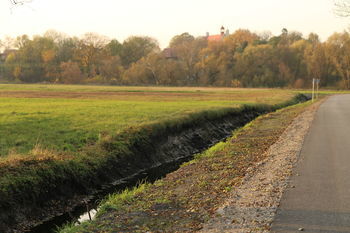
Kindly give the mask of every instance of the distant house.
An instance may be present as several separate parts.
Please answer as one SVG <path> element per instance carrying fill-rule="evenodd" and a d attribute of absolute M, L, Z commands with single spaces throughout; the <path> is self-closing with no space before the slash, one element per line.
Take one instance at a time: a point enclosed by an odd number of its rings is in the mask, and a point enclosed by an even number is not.
<path fill-rule="evenodd" d="M 229 35 L 229 30 L 224 31 L 226 30 L 225 29 L 223 25 L 220 29 L 220 34 L 214 35 L 209 35 L 209 32 L 207 32 L 206 37 L 208 41 L 221 41 L 226 37 Z"/>
<path fill-rule="evenodd" d="M 173 48 L 165 48 L 163 51 L 163 56 L 168 59 L 177 59 L 176 53 L 175 52 Z"/>

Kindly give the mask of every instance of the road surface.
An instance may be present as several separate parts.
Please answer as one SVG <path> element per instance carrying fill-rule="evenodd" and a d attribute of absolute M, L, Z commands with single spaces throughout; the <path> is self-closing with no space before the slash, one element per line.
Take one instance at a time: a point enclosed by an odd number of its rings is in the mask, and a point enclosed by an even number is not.
<path fill-rule="evenodd" d="M 291 178 L 290 186 L 283 195 L 281 203 L 272 226 L 272 232 L 284 232 L 282 233 L 295 232 L 326 232 L 337 233 L 350 232 L 350 95 L 339 95 L 331 97 L 325 102 L 320 107 L 311 126 L 309 133 L 305 139 L 300 158 Z"/>

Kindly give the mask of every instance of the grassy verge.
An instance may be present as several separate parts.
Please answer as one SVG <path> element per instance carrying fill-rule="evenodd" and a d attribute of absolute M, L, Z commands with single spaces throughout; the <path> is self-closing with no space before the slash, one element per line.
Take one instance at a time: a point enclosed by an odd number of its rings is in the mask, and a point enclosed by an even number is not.
<path fill-rule="evenodd" d="M 157 232 L 184 232 L 200 230 L 203 222 L 207 221 L 210 217 L 229 195 L 230 191 L 238 185 L 251 165 L 264 159 L 267 154 L 263 153 L 274 143 L 295 117 L 312 103 L 306 102 L 264 115 L 236 131 L 233 137 L 225 143 L 220 143 L 201 154 L 196 156 L 195 160 L 185 164 L 178 170 L 168 175 L 163 179 L 159 180 L 153 184 L 144 184 L 138 188 L 113 195 L 103 202 L 96 220 L 77 226 L 68 226 L 60 231 L 61 233 L 82 232 L 144 232 L 148 231 Z"/>

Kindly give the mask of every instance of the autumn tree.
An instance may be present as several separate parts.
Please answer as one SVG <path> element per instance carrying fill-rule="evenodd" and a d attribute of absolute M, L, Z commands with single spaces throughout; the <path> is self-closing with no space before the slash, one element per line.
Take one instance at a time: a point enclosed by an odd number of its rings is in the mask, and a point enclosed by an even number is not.
<path fill-rule="evenodd" d="M 131 66 L 126 72 L 124 76 L 125 81 L 130 83 L 131 84 L 144 84 L 159 85 L 161 84 L 160 75 L 160 70 L 164 67 L 160 66 L 162 65 L 161 59 L 163 59 L 161 55 L 157 53 L 151 53 L 144 57 L 142 58 L 136 62 L 131 65 Z"/>
<path fill-rule="evenodd" d="M 38 36 L 34 37 L 31 41 L 28 36 L 24 35 L 17 38 L 15 44 L 17 48 L 16 55 L 15 64 L 11 63 L 7 63 L 11 69 L 16 69 L 16 67 L 21 67 L 21 74 L 19 79 L 24 82 L 36 82 L 45 81 L 47 77 L 45 71 L 46 73 L 46 65 L 53 61 L 55 46 L 54 42 L 50 39 Z"/>
<path fill-rule="evenodd" d="M 1 39 L 1 48 L 0 73 L 1 77 L 14 82 L 31 82 L 94 83 L 102 84 L 131 85 L 169 85 L 184 86 L 188 85 L 248 87 L 295 87 L 300 88 L 310 86 L 311 78 L 317 78 L 322 80 L 321 84 L 325 86 L 336 85 L 346 88 L 350 88 L 350 37 L 347 32 L 334 34 L 325 42 L 320 41 L 318 35 L 313 33 L 305 39 L 300 32 L 290 32 L 285 28 L 279 36 L 272 36 L 270 32 L 257 34 L 244 29 L 240 29 L 218 41 L 208 41 L 206 37 L 195 37 L 188 33 L 183 33 L 173 37 L 166 52 L 161 52 L 157 41 L 149 37 L 132 36 L 127 39 L 122 43 L 115 39 L 111 40 L 99 34 L 89 33 L 80 38 L 67 36 L 63 33 L 52 30 L 47 31 L 43 35 L 31 38 L 26 35 L 19 36 L 15 39 L 9 38 Z M 169 50 L 172 55 L 168 55 Z"/>
<path fill-rule="evenodd" d="M 281 46 L 289 46 L 298 41 L 303 39 L 302 34 L 302 33 L 296 31 L 293 31 L 289 32 L 285 32 L 281 34 L 281 40 L 279 44 Z"/>
<path fill-rule="evenodd" d="M 55 42 L 57 44 L 63 43 L 61 42 L 67 39 L 68 38 L 69 38 L 67 34 L 51 29 L 49 30 L 47 30 L 43 35 L 43 37 L 48 38 Z"/>
<path fill-rule="evenodd" d="M 276 51 L 273 46 L 266 44 L 265 45 L 249 46 L 245 49 L 243 53 L 238 53 L 234 55 L 236 60 L 234 72 L 235 76 L 241 81 L 243 86 L 248 87 L 276 87 L 285 85 L 285 81 L 279 77 L 279 69 L 281 69 L 280 61 L 276 55 Z"/>
<path fill-rule="evenodd" d="M 120 54 L 121 59 L 124 66 L 125 67 L 129 67 L 131 64 L 136 62 L 147 55 L 152 52 L 159 52 L 160 50 L 158 41 L 150 37 L 144 36 L 132 36 L 128 38 L 123 42 L 122 47 Z"/>
<path fill-rule="evenodd" d="M 288 84 L 291 87 L 300 88 L 305 87 L 308 81 L 307 76 L 308 78 L 307 62 L 306 64 L 305 55 L 305 51 L 310 47 L 310 43 L 306 40 L 302 39 L 297 41 L 290 45 L 288 55 L 289 53 L 289 56 L 285 56 L 285 61 L 288 65 L 290 68 L 291 75 Z"/>
<path fill-rule="evenodd" d="M 222 41 L 210 41 L 207 47 L 203 49 L 200 54 L 202 59 L 197 63 L 197 67 L 200 72 L 200 83 L 206 85 L 231 86 L 234 79 L 233 75 L 233 71 L 235 63 L 235 53 L 243 53 L 247 46 L 259 40 L 259 37 L 254 33 L 252 33 L 248 30 L 240 29 L 227 37 Z M 242 85 L 236 79 L 235 86 Z"/>
<path fill-rule="evenodd" d="M 321 81 L 321 85 L 329 84 L 335 81 L 332 76 L 333 67 L 332 62 L 331 54 L 329 54 L 326 43 L 322 43 L 312 35 L 310 35 L 308 41 L 309 46 L 305 50 L 304 58 L 307 66 L 308 76 L 309 77 L 308 82 L 310 87 L 313 78 L 320 79 Z"/>
<path fill-rule="evenodd" d="M 2 69 L 2 74 L 6 76 L 8 80 L 12 81 L 19 82 L 21 78 L 21 64 L 18 62 L 16 53 L 14 52 L 10 52 L 7 56 L 3 66 Z"/>
<path fill-rule="evenodd" d="M 186 72 L 183 66 L 178 60 L 172 59 L 162 58 L 160 61 L 160 70 L 158 71 L 160 83 L 163 85 L 179 86 L 183 86 L 184 81 L 183 77 L 186 77 Z"/>
<path fill-rule="evenodd" d="M 208 47 L 202 49 L 200 53 L 201 58 L 197 63 L 196 67 L 200 75 L 199 85 L 224 85 L 228 77 L 230 78 L 232 77 L 228 74 L 230 65 L 230 57 L 229 59 L 230 54 L 226 51 L 224 43 L 222 41 L 214 42 L 209 42 Z"/>
<path fill-rule="evenodd" d="M 259 40 L 259 38 L 257 34 L 253 33 L 246 29 L 239 29 L 232 34 L 225 38 L 224 42 L 227 50 L 231 53 L 233 54 L 236 52 L 243 52 L 246 47 L 250 44 L 253 44 L 254 42 Z"/>
<path fill-rule="evenodd" d="M 272 37 L 273 36 L 271 32 L 269 31 L 263 31 L 259 33 L 258 34 L 259 40 L 256 42 L 259 44 L 264 44 L 268 43 L 268 42 Z"/>
<path fill-rule="evenodd" d="M 112 40 L 106 45 L 105 49 L 107 50 L 107 54 L 110 56 L 119 56 L 121 55 L 123 46 L 122 45 L 118 40 L 114 39 Z"/>
<path fill-rule="evenodd" d="M 75 59 L 77 58 L 77 54 L 79 54 L 78 49 L 79 49 L 80 41 L 78 38 L 74 37 L 72 38 L 66 38 L 60 41 L 57 45 L 56 57 L 59 63 L 64 62 L 72 61 L 74 60 L 78 61 L 80 59 Z"/>
<path fill-rule="evenodd" d="M 196 65 L 200 59 L 200 51 L 207 46 L 207 41 L 203 38 L 195 38 L 188 33 L 184 33 L 174 36 L 171 40 L 169 46 L 174 52 L 176 54 L 178 61 L 182 67 L 185 72 L 185 77 L 180 77 L 182 85 L 193 85 L 197 83 L 199 78 L 199 74 L 197 68 L 196 70 Z"/>
<path fill-rule="evenodd" d="M 108 43 L 108 38 L 104 36 L 100 35 L 96 33 L 86 33 L 79 42 L 78 47 L 75 54 L 75 60 L 79 62 L 84 74 L 88 77 L 93 77 L 99 73 L 99 69 L 101 58 L 104 56 L 103 52 L 105 51 L 104 48 Z"/>
<path fill-rule="evenodd" d="M 109 56 L 111 57 L 106 57 L 101 60 L 100 69 L 100 75 L 102 78 L 102 82 L 100 83 L 118 84 L 122 84 L 122 77 L 124 70 L 123 66 L 122 65 L 121 60 L 119 56 Z"/>
<path fill-rule="evenodd" d="M 331 58 L 331 60 L 342 80 L 341 84 L 340 86 L 344 88 L 349 89 L 350 87 L 350 36 L 348 32 L 345 32 L 341 33 L 335 33 L 326 41 L 327 49 Z"/>
<path fill-rule="evenodd" d="M 30 41 L 29 36 L 24 34 L 25 35 L 19 36 L 15 39 L 14 44 L 15 48 L 19 49 L 19 50 L 25 47 L 31 40 Z"/>
<path fill-rule="evenodd" d="M 12 54 L 11 48 L 12 50 L 15 46 L 15 39 L 11 37 L 7 36 L 2 40 L 0 40 L 0 54 L 4 53 L 3 54 L 0 58 L 0 79 L 10 79 L 10 81 L 13 77 L 12 73 L 12 70 L 9 70 L 9 63 L 7 63 L 8 65 L 5 64 L 6 60 L 6 56 L 8 56 Z"/>
<path fill-rule="evenodd" d="M 61 77 L 60 81 L 63 83 L 70 84 L 79 84 L 83 82 L 84 78 L 84 77 L 80 69 L 78 64 L 75 62 L 65 62 L 61 63 L 60 67 L 62 71 L 61 73 Z"/>

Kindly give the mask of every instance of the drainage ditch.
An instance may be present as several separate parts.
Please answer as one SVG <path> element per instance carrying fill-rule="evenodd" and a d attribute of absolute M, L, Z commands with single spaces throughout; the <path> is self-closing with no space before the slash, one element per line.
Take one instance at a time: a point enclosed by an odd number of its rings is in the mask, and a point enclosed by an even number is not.
<path fill-rule="evenodd" d="M 158 162 L 145 169 L 141 169 L 136 173 L 124 178 L 116 180 L 108 185 L 104 185 L 102 189 L 96 191 L 91 195 L 85 198 L 71 210 L 60 214 L 31 228 L 28 232 L 37 233 L 46 233 L 55 232 L 57 228 L 67 223 L 89 220 L 89 210 L 91 215 L 95 213 L 99 202 L 111 193 L 119 192 L 123 190 L 134 186 L 143 181 L 152 182 L 163 177 L 167 174 L 178 169 L 180 165 L 193 159 L 194 155 L 202 152 L 219 142 L 223 141 L 232 136 L 232 131 L 246 124 L 264 112 L 256 111 L 248 111 L 234 116 L 228 116 L 219 120 L 211 121 L 206 122 L 199 127 L 188 129 L 178 134 L 168 135 L 164 137 L 157 142 L 152 142 L 155 157 L 166 159 L 162 162 Z"/>

